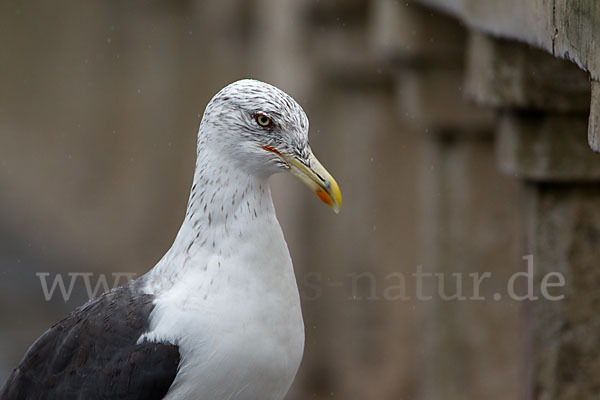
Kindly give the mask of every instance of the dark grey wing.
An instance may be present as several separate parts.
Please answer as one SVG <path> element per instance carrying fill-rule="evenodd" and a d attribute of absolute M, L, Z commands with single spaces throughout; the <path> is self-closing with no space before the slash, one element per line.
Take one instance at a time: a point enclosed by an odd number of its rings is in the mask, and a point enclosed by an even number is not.
<path fill-rule="evenodd" d="M 0 390 L 0 400 L 94 400 L 98 399 L 147 400 L 158 400 L 164 397 L 176 376 L 180 358 L 178 347 L 172 344 L 144 342 L 136 345 L 139 336 L 148 330 L 148 319 L 153 307 L 153 296 L 139 293 L 133 283 L 108 292 L 77 309 L 47 331 L 31 346 L 21 363 L 14 371 Z"/>

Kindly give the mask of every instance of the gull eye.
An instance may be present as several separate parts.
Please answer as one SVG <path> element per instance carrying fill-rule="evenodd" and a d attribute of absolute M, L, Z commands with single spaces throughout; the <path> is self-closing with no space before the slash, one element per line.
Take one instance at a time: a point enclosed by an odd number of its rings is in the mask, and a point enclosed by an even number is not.
<path fill-rule="evenodd" d="M 263 114 L 256 114 L 255 116 L 255 120 L 259 126 L 264 127 L 266 128 L 271 126 L 272 124 L 272 119 L 267 116 Z"/>

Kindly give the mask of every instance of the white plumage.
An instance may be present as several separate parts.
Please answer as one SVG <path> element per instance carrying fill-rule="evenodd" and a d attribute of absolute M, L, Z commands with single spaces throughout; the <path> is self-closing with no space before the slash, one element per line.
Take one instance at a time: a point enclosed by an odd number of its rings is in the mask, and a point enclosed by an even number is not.
<path fill-rule="evenodd" d="M 299 104 L 278 89 L 259 81 L 243 80 L 226 87 L 208 105 L 198 133 L 198 153 L 193 186 L 185 219 L 171 248 L 162 259 L 144 278 L 143 291 L 156 296 L 155 307 L 150 316 L 150 330 L 138 339 L 172 343 L 179 346 L 181 362 L 177 376 L 166 397 L 170 400 L 189 399 L 282 399 L 291 385 L 300 363 L 304 345 L 304 331 L 299 296 L 289 252 L 276 216 L 267 179 L 273 173 L 288 169 L 299 174 L 298 167 L 289 158 L 297 159 L 324 181 L 317 188 L 336 197 L 337 185 L 315 159 L 308 145 L 308 121 Z M 266 115 L 273 123 L 269 129 L 256 125 L 256 115 Z"/>

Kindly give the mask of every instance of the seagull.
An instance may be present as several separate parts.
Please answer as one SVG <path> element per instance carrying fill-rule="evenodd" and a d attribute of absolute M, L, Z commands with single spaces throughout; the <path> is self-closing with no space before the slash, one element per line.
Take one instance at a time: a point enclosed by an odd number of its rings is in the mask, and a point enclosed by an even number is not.
<path fill-rule="evenodd" d="M 308 141 L 309 122 L 301 106 L 291 97 L 276 87 L 256 80 L 245 79 L 230 84 L 217 93 L 207 105 L 198 132 L 195 170 L 185 218 L 171 248 L 149 272 L 126 285 L 108 291 L 78 308 L 48 330 L 33 344 L 0 390 L 0 400 L 86 400 L 103 399 L 234 400 L 283 399 L 290 388 L 300 364 L 304 347 L 304 328 L 298 290 L 288 249 L 273 206 L 268 178 L 279 171 L 289 171 L 303 182 L 337 213 L 342 205 L 341 193 L 337 183 L 314 156 Z"/>

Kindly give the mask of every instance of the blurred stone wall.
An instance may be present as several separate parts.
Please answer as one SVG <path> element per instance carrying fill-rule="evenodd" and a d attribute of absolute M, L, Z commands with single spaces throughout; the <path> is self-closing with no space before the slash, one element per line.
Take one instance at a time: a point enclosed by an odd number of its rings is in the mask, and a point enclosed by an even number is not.
<path fill-rule="evenodd" d="M 480 315 L 476 308 L 464 307 L 462 314 L 453 303 L 441 302 L 425 312 L 431 320 L 423 346 L 432 358 L 426 359 L 421 392 L 424 398 L 482 398 L 588 399 L 600 397 L 597 369 L 599 358 L 598 345 L 597 268 L 600 251 L 600 220 L 597 216 L 600 160 L 598 153 L 598 64 L 600 48 L 594 39 L 600 27 L 600 13 L 594 1 L 499 2 L 471 0 L 422 0 L 406 3 L 383 0 L 377 3 L 389 29 L 382 34 L 381 47 L 389 54 L 396 54 L 406 68 L 418 64 L 418 75 L 425 75 L 424 66 L 434 71 L 417 87 L 425 100 L 434 92 L 431 81 L 441 87 L 453 78 L 438 71 L 441 64 L 452 60 L 447 52 L 438 52 L 433 66 L 430 51 L 452 36 L 452 28 L 466 33 L 462 67 L 454 84 L 462 97 L 474 100 L 486 112 L 495 112 L 486 129 L 495 140 L 475 147 L 465 134 L 472 133 L 474 124 L 464 125 L 482 112 L 474 104 L 466 114 L 439 95 L 418 103 L 418 123 L 428 122 L 433 115 L 443 128 L 438 128 L 430 160 L 443 168 L 425 194 L 441 193 L 441 200 L 427 203 L 427 209 L 435 216 L 422 220 L 429 231 L 425 241 L 433 270 L 456 271 L 467 265 L 470 272 L 486 262 L 484 269 L 510 280 L 517 273 L 532 278 L 518 290 L 530 293 L 527 300 L 506 303 L 500 291 L 493 292 L 493 300 Z M 556 275 L 561 276 L 560 290 L 549 295 L 543 284 Z M 423 52 L 430 58 L 424 64 L 416 58 Z M 434 9 L 449 13 L 453 18 L 442 17 Z M 497 163 L 496 172 L 485 168 Z M 468 338 L 478 329 L 481 336 Z M 407 105 L 415 98 L 406 95 Z M 409 26 L 414 37 L 405 34 Z"/>
<path fill-rule="evenodd" d="M 303 363 L 288 399 L 441 399 L 594 398 L 597 385 L 592 371 L 597 360 L 594 280 L 574 279 L 588 273 L 592 278 L 598 248 L 597 189 L 599 159 L 585 145 L 587 127 L 593 149 L 598 135 L 598 83 L 591 99 L 588 76 L 576 66 L 524 45 L 488 35 L 508 28 L 490 16 L 510 17 L 514 2 L 494 14 L 491 3 L 376 0 L 257 0 L 110 2 L 66 1 L 50 3 L 2 2 L 0 8 L 0 382 L 5 378 L 34 339 L 61 316 L 87 300 L 85 284 L 77 280 L 69 302 L 56 295 L 46 302 L 37 273 L 62 274 L 91 273 L 93 285 L 100 274 L 145 273 L 170 246 L 183 217 L 194 165 L 196 131 L 206 102 L 223 86 L 244 76 L 264 80 L 284 89 L 299 101 L 311 119 L 311 147 L 339 182 L 344 196 L 343 212 L 336 216 L 295 180 L 283 174 L 272 179 L 274 200 L 293 258 L 302 299 L 307 339 Z M 536 285 L 546 272 L 560 271 L 568 278 L 569 302 L 518 302 L 500 294 L 511 276 L 527 267 L 521 257 L 529 253 L 543 264 Z M 420 268 L 427 273 L 442 273 L 448 293 L 454 292 L 454 274 L 492 273 L 494 277 L 480 286 L 484 301 L 418 300 L 413 275 Z M 558 36 L 555 49 L 569 50 L 586 39 L 582 34 L 574 43 Z M 592 70 L 597 63 L 587 55 L 574 55 L 579 64 Z M 430 295 L 439 289 L 439 282 L 430 280 L 424 290 Z M 521 40 L 534 28 L 527 27 L 508 37 Z M 473 294 L 473 281 L 463 281 L 464 293 Z M 597 30 L 599 20 L 592 16 L 589 31 Z"/>

